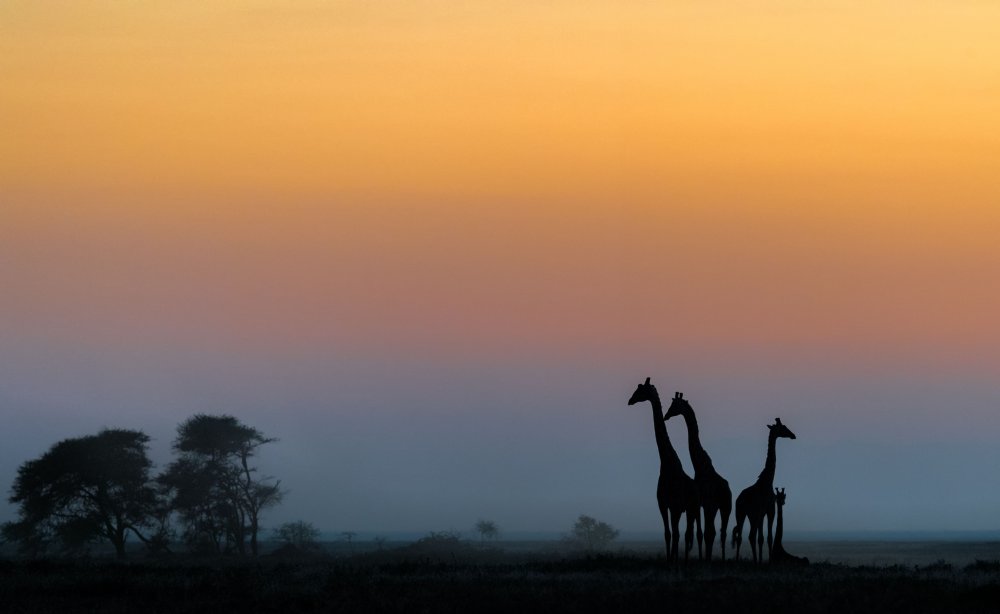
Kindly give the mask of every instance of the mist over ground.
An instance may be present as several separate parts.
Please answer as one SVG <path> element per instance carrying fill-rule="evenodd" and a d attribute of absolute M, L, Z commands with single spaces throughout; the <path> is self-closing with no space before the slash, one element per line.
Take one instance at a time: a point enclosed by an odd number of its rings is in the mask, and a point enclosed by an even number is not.
<path fill-rule="evenodd" d="M 993 443 L 998 397 L 987 379 L 924 376 L 844 368 L 834 375 L 812 365 L 752 363 L 738 356 L 712 364 L 684 364 L 667 352 L 606 365 L 599 357 L 451 362 L 413 357 L 382 359 L 326 353 L 277 356 L 266 354 L 95 348 L 75 354 L 8 337 L 0 356 L 0 399 L 7 442 L 0 450 L 0 484 L 11 485 L 18 465 L 40 455 L 56 441 L 114 427 L 141 429 L 152 437 L 151 455 L 160 469 L 168 462 L 177 424 L 194 413 L 228 413 L 280 440 L 262 447 L 258 461 L 262 474 L 278 477 L 288 493 L 283 503 L 265 513 L 265 527 L 301 518 L 330 533 L 351 530 L 367 535 L 453 530 L 470 533 L 477 518 L 492 518 L 509 536 L 565 532 L 581 512 L 603 519 L 628 534 L 642 536 L 661 531 L 654 495 L 658 467 L 649 405 L 625 406 L 634 385 L 649 375 L 664 399 L 681 389 L 699 415 L 703 443 L 735 494 L 755 480 L 764 463 L 767 425 L 779 416 L 799 437 L 778 442 L 775 485 L 788 488 L 787 532 L 996 531 L 1000 508 L 1000 449 Z M 683 422 L 677 418 L 667 422 L 670 438 L 691 474 Z M 13 519 L 16 509 L 4 503 L 0 520 Z"/>

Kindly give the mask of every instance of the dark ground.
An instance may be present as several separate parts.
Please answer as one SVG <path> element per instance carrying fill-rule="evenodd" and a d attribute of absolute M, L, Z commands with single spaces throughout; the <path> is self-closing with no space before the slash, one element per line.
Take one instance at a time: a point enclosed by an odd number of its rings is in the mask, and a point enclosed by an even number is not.
<path fill-rule="evenodd" d="M 126 564 L 105 560 L 0 560 L 0 612 L 400 612 L 684 612 L 715 611 L 740 612 L 1000 612 L 1000 561 L 982 561 L 958 567 L 942 562 L 927 565 L 883 567 L 820 563 L 804 568 L 779 568 L 732 562 L 709 564 L 696 563 L 674 570 L 652 554 L 623 552 L 591 556 L 552 552 L 520 553 L 445 542 L 333 558 L 326 554 L 272 554 L 255 561 L 177 557 L 155 560 L 136 558 Z"/>

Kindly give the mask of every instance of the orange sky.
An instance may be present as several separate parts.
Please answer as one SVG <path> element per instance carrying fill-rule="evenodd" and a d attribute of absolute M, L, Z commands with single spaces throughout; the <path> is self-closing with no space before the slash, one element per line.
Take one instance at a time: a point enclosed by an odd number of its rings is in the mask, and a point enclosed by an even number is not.
<path fill-rule="evenodd" d="M 7 3 L 0 10 L 5 135 L 0 170 L 4 184 L 253 187 L 344 195 L 517 195 L 606 193 L 659 202 L 664 192 L 707 193 L 773 198 L 829 180 L 884 192 L 880 179 L 909 180 L 926 175 L 965 185 L 963 196 L 996 196 L 992 176 L 1000 139 L 996 105 L 1000 92 L 1000 46 L 994 34 L 1000 7 L 978 2 L 761 3 L 739 9 L 719 3 L 513 2 L 244 2 L 207 8 L 204 2 Z"/>
<path fill-rule="evenodd" d="M 572 2 L 174 2 L 7 2 L 0 6 L 0 256 L 0 271 L 10 292 L 0 299 L 10 330 L 65 338 L 123 336 L 138 343 L 214 336 L 239 344 L 347 342 L 392 350 L 436 344 L 442 352 L 607 349 L 624 355 L 635 343 L 794 348 L 907 357 L 936 350 L 951 359 L 996 366 L 1000 213 L 1000 6 L 979 2 L 666 3 Z"/>

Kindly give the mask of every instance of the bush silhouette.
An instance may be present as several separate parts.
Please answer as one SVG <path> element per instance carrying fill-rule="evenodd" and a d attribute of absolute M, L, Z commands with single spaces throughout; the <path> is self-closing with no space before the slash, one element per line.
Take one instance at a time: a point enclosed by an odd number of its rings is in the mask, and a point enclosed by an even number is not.
<path fill-rule="evenodd" d="M 319 546 L 320 531 L 311 523 L 303 521 L 296 521 L 282 524 L 275 532 L 275 537 L 286 545 L 305 551 L 310 550 L 317 550 Z"/>
<path fill-rule="evenodd" d="M 574 524 L 571 531 L 570 540 L 591 552 L 606 549 L 615 538 L 619 535 L 619 531 L 606 522 L 599 521 L 587 515 L 580 515 Z"/>

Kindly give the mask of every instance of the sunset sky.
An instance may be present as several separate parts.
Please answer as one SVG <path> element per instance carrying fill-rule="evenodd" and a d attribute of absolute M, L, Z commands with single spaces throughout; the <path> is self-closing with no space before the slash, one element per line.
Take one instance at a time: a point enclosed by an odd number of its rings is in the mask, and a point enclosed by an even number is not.
<path fill-rule="evenodd" d="M 197 412 L 230 413 L 280 439 L 259 460 L 290 492 L 268 523 L 305 519 L 327 530 L 469 530 L 478 517 L 492 518 L 507 530 L 564 530 L 585 512 L 628 531 L 656 530 L 656 454 L 648 407 L 626 407 L 631 390 L 648 375 L 665 396 L 682 389 L 700 415 L 703 442 L 735 493 L 753 482 L 763 463 L 767 424 L 778 415 L 799 437 L 779 444 L 776 484 L 788 488 L 788 530 L 1000 530 L 1000 4 L 977 1 L 858 2 L 358 1 L 136 2 L 9 1 L 0 4 L 0 417 L 0 491 L 11 485 L 18 465 L 59 440 L 114 426 L 142 429 L 153 437 L 152 453 L 162 467 L 178 422 Z M 670 435 L 686 457 L 684 425 L 669 422 Z M 2 502 L 0 522 L 16 511 Z"/>

